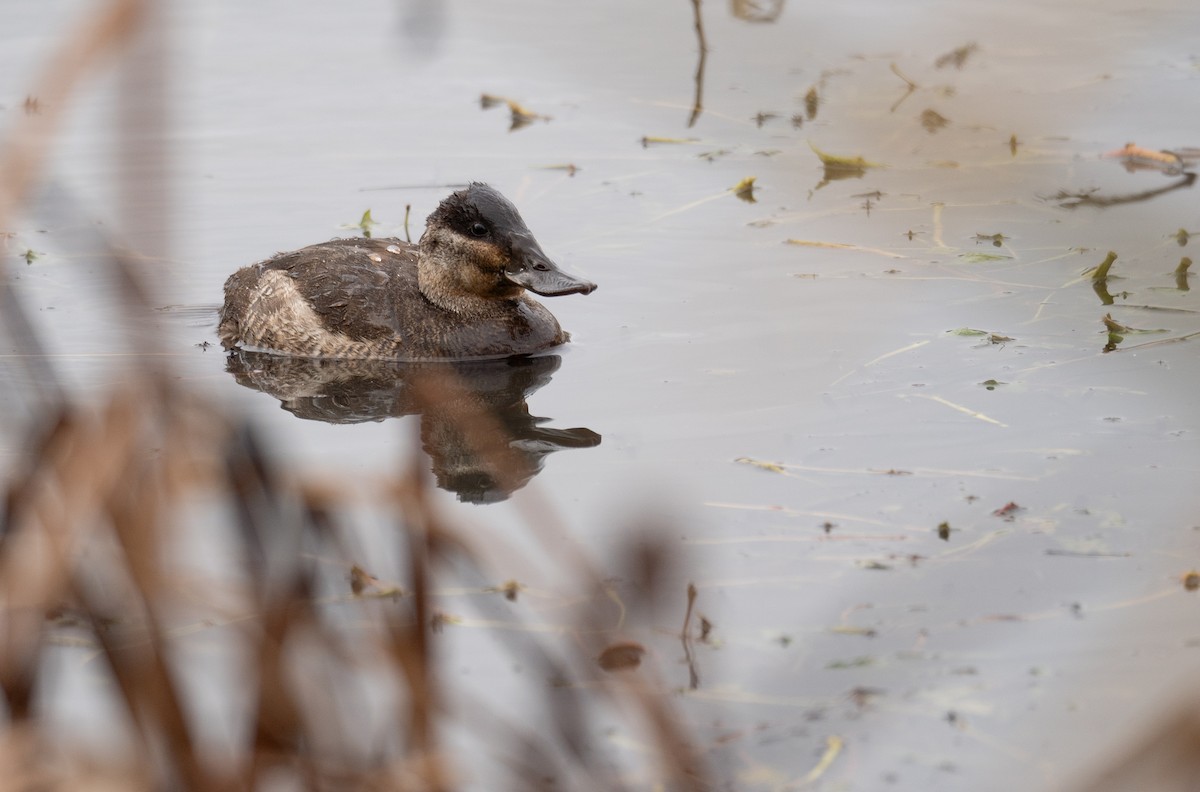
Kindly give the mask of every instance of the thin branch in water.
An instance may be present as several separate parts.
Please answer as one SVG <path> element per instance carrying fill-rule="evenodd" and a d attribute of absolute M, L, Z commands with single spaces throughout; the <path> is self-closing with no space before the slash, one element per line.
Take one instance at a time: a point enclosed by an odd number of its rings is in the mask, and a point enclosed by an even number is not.
<path fill-rule="evenodd" d="M 1084 205 L 1102 208 L 1149 200 L 1178 189 L 1192 187 L 1197 178 L 1197 173 L 1187 172 L 1182 178 L 1164 187 L 1141 192 L 1110 196 L 1097 195 L 1095 190 L 1077 193 L 1072 193 L 1061 191 L 1049 200 L 1058 201 L 1061 208 L 1074 209 Z"/>
<path fill-rule="evenodd" d="M 697 589 L 693 583 L 689 583 L 687 589 L 687 604 L 684 622 L 681 634 L 681 639 L 689 672 L 689 689 L 696 690 L 699 686 L 699 677 L 696 667 L 692 647 L 692 639 L 690 633 L 690 625 L 692 618 L 694 606 L 697 595 Z"/>
<path fill-rule="evenodd" d="M 695 76 L 695 93 L 692 111 L 687 124 L 689 128 L 693 127 L 703 110 L 703 87 L 707 53 L 708 49 L 702 20 L 701 7 L 701 0 L 692 0 L 694 15 L 694 23 L 698 41 L 699 56 Z"/>
<path fill-rule="evenodd" d="M 889 67 L 893 73 L 907 84 L 907 90 L 892 106 L 888 112 L 894 113 L 903 102 L 919 88 L 917 84 L 901 72 L 896 64 L 892 63 Z"/>

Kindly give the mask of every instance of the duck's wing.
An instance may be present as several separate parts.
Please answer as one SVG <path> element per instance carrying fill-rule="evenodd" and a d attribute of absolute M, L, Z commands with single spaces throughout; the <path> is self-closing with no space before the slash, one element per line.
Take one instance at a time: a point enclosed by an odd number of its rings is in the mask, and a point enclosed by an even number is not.
<path fill-rule="evenodd" d="M 407 298 L 420 299 L 416 278 L 416 255 L 414 246 L 394 239 L 372 239 L 358 238 L 334 240 L 279 255 L 263 263 L 264 269 L 276 269 L 287 273 L 304 299 L 320 317 L 327 330 L 360 341 L 392 339 L 397 333 L 396 303 Z"/>

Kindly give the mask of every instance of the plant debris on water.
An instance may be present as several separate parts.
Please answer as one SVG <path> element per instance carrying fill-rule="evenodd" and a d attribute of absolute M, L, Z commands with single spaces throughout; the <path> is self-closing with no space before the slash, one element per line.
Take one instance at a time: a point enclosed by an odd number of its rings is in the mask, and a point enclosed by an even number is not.
<path fill-rule="evenodd" d="M 1003 506 L 993 511 L 993 515 L 1011 521 L 1022 508 L 1015 501 L 1010 501 Z"/>
<path fill-rule="evenodd" d="M 1012 256 L 974 251 L 957 254 L 958 258 L 969 264 L 987 263 L 1011 260 Z"/>
<path fill-rule="evenodd" d="M 1167 175 L 1178 175 L 1183 173 L 1185 164 L 1183 158 L 1178 154 L 1170 151 L 1149 149 L 1138 146 L 1131 142 L 1120 149 L 1104 153 L 1104 157 L 1121 159 L 1127 170 L 1132 171 L 1143 169 L 1157 170 Z"/>
<path fill-rule="evenodd" d="M 373 229 L 381 224 L 373 220 L 371 213 L 371 209 L 367 208 L 363 213 L 358 222 L 345 224 L 338 227 L 348 230 L 357 230 L 366 238 L 371 238 Z"/>
<path fill-rule="evenodd" d="M 650 145 L 657 144 L 679 145 L 700 143 L 700 139 L 696 138 L 683 138 L 664 136 L 642 136 L 641 143 L 644 148 L 648 148 Z"/>
<path fill-rule="evenodd" d="M 260 86 L 299 107 L 397 107 L 347 130 L 337 114 L 263 115 L 265 137 L 295 136 L 282 154 L 312 153 L 311 200 L 337 200 L 337 185 L 383 168 L 405 172 L 405 222 L 452 182 L 501 181 L 550 243 L 615 287 L 598 313 L 552 304 L 576 338 L 566 355 L 407 367 L 210 351 L 229 250 L 273 245 L 240 219 L 245 206 L 274 206 L 296 180 L 266 168 L 210 107 L 189 116 L 217 175 L 253 162 L 255 195 L 190 163 L 158 175 L 189 202 L 169 209 L 184 231 L 174 252 L 132 243 L 155 216 L 114 207 L 121 233 L 66 210 L 81 195 L 158 195 L 141 177 L 114 184 L 89 161 L 91 112 L 63 125 L 65 187 L 47 169 L 45 197 L 4 164 L 0 243 L 10 270 L 3 312 L 9 435 L 0 571 L 6 618 L 0 649 L 0 777 L 17 789 L 422 789 L 902 790 L 1058 785 L 1089 740 L 1122 747 L 1121 702 L 1189 662 L 1188 632 L 1199 584 L 1188 490 L 1196 422 L 1189 403 L 1200 317 L 1189 291 L 1196 151 L 1167 140 L 1117 150 L 1111 129 L 1175 130 L 1195 87 L 1180 32 L 1195 29 L 1193 8 L 1139 10 L 1136 25 L 1104 5 L 1089 10 L 1086 41 L 1045 31 L 1058 12 L 1028 4 L 974 17 L 889 6 L 878 21 L 922 33 L 909 43 L 862 36 L 861 20 L 815 8 L 784 15 L 782 0 L 691 1 L 692 14 L 565 16 L 520 3 L 440 25 L 440 48 L 409 47 L 422 25 L 357 26 L 359 46 L 342 47 L 344 12 L 289 29 L 296 52 L 326 52 L 330 79 Z M 552 445 L 588 439 L 536 416 L 524 397 L 535 389 L 612 428 L 613 446 L 598 459 L 546 464 Z M 86 80 L 129 28 L 102 15 L 118 1 L 80 11 L 79 38 L 63 39 L 63 61 Z M 6 100 L 15 141 L 50 141 L 67 95 L 49 80 Z M 153 178 L 155 129 L 132 112 L 114 132 Z M 269 14 L 253 29 L 248 11 L 224 35 L 250 29 L 248 63 L 279 53 Z M 540 120 L 538 95 L 571 110 L 565 120 L 497 137 L 496 114 L 518 129 Z M 1196 717 L 1112 755 L 1153 758 Z M 48 15 L 9 17 L 12 41 L 48 41 L 28 25 Z M 118 113 L 155 95 L 114 79 Z M 189 246 L 214 220 L 233 229 L 226 245 Z M 477 91 L 499 63 L 504 89 L 533 103 Z M 183 310 L 159 308 L 141 260 Z M 660 492 L 683 501 L 687 522 L 665 518 Z M 186 210 L 194 201 L 223 212 L 197 225 Z M 55 266 L 25 267 L 36 238 Z M 366 209 L 352 233 L 383 233 Z M 73 317 L 88 302 L 103 316 L 90 326 Z M 370 126 L 375 144 L 340 157 Z M 43 225 L 55 238 L 27 237 L 24 223 Z M 116 58 L 137 75 L 164 70 Z M 486 494 L 464 503 L 455 485 Z M 821 32 L 815 59 L 804 33 Z"/>
<path fill-rule="evenodd" d="M 1111 267 L 1118 257 L 1117 253 L 1110 251 L 1102 262 L 1094 268 L 1090 268 L 1083 273 L 1084 277 L 1089 277 L 1094 281 L 1104 280 L 1108 277 Z"/>
<path fill-rule="evenodd" d="M 920 115 L 919 120 L 923 128 L 928 132 L 932 134 L 948 126 L 950 122 L 947 118 L 931 108 L 923 111 Z"/>
<path fill-rule="evenodd" d="M 888 166 L 881 163 L 873 162 L 867 160 L 861 156 L 851 156 L 835 155 L 822 150 L 809 140 L 808 145 L 817 156 L 827 171 L 842 171 L 861 172 L 871 168 L 883 168 Z"/>
<path fill-rule="evenodd" d="M 755 183 L 755 177 L 745 177 L 730 189 L 734 194 L 738 198 L 749 203 L 756 203 L 756 199 L 754 195 Z"/>
<path fill-rule="evenodd" d="M 961 70 L 965 65 L 967 61 L 978 49 L 977 43 L 972 42 L 957 48 L 949 52 L 938 57 L 934 62 L 935 68 L 941 69 L 952 66 L 953 68 Z"/>
<path fill-rule="evenodd" d="M 737 457 L 734 461 L 741 464 L 745 464 L 775 473 L 786 473 L 786 469 L 780 464 L 755 459 L 747 457 Z"/>
<path fill-rule="evenodd" d="M 539 120 L 545 122 L 552 120 L 550 116 L 537 113 L 529 109 L 517 101 L 506 97 L 483 93 L 480 98 L 480 105 L 484 110 L 503 105 L 509 109 L 511 118 L 510 131 L 514 131 Z"/>
<path fill-rule="evenodd" d="M 974 237 L 977 243 L 982 242 L 989 242 L 996 247 L 1001 247 L 1010 238 L 1000 233 L 990 234 L 986 234 L 976 233 Z"/>

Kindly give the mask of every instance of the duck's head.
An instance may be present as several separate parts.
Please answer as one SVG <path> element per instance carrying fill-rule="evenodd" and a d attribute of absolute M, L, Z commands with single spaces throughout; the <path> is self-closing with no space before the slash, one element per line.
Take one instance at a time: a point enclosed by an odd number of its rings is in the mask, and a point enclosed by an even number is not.
<path fill-rule="evenodd" d="M 557 296 L 575 293 L 589 294 L 597 285 L 561 271 L 546 255 L 512 203 L 489 185 L 474 183 L 447 197 L 428 218 L 420 244 L 420 274 L 422 291 L 439 303 L 441 297 L 473 296 L 490 299 L 513 299 L 526 289 L 543 296 Z"/>

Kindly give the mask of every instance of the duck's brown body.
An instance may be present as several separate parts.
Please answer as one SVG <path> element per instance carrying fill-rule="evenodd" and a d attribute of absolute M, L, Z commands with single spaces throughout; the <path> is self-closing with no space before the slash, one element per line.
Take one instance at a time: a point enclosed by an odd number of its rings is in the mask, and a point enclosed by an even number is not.
<path fill-rule="evenodd" d="M 412 360 L 493 358 L 538 352 L 566 342 L 569 337 L 547 309 L 524 293 L 527 288 L 545 296 L 591 292 L 595 285 L 562 273 L 546 257 L 510 202 L 487 185 L 475 184 L 448 197 L 429 218 L 419 247 L 396 239 L 338 239 L 289 252 L 238 270 L 227 280 L 218 331 L 223 347 L 244 346 L 304 357 Z"/>
<path fill-rule="evenodd" d="M 399 360 L 488 358 L 537 352 L 566 342 L 569 337 L 547 308 L 524 294 L 487 302 L 465 313 L 453 313 L 431 302 L 418 288 L 417 247 L 397 239 L 339 239 L 286 253 L 235 272 L 225 283 L 226 300 L 217 332 L 225 348 L 241 345 L 309 357 L 394 359 Z"/>

